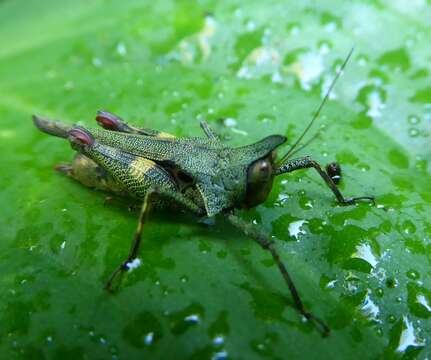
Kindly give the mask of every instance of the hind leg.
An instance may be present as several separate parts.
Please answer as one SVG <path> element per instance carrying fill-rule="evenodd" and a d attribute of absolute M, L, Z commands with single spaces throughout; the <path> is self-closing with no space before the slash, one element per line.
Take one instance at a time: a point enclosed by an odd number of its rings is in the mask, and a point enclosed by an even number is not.
<path fill-rule="evenodd" d="M 106 171 L 92 160 L 81 153 L 77 153 L 71 163 L 59 163 L 54 169 L 74 179 L 88 187 L 120 195 L 125 194 L 123 190 L 112 178 Z"/>
<path fill-rule="evenodd" d="M 139 134 L 147 136 L 157 137 L 164 138 L 174 138 L 175 136 L 168 133 L 150 129 L 142 128 L 135 127 L 127 124 L 122 118 L 112 113 L 105 111 L 98 111 L 96 116 L 96 120 L 98 124 L 107 130 L 129 133 L 134 134 Z"/>

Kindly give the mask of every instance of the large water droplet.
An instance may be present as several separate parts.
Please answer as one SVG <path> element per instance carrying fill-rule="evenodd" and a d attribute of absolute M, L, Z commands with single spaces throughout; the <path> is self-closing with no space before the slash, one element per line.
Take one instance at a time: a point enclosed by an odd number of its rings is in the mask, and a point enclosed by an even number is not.
<path fill-rule="evenodd" d="M 404 328 L 402 332 L 400 337 L 399 344 L 396 350 L 398 352 L 404 352 L 407 348 L 411 346 L 416 347 L 425 345 L 420 341 L 419 341 L 415 335 L 414 329 L 412 324 L 405 315 L 403 319 L 405 327 Z"/>
<path fill-rule="evenodd" d="M 299 220 L 290 223 L 288 229 L 290 236 L 291 236 L 297 239 L 300 234 L 304 234 L 306 233 L 304 229 L 302 229 L 302 226 L 307 223 L 309 222 L 305 220 Z"/>

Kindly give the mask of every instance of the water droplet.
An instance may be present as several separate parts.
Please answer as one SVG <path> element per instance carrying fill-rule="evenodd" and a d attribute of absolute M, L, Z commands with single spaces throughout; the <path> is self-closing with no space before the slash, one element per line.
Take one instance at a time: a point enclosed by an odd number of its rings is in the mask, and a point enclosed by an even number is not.
<path fill-rule="evenodd" d="M 200 319 L 198 314 L 192 314 L 187 316 L 183 319 L 187 322 L 195 323 L 199 323 Z"/>
<path fill-rule="evenodd" d="M 324 70 L 323 60 L 322 55 L 311 52 L 304 54 L 300 55 L 299 59 L 291 65 L 289 67 L 289 71 L 296 75 L 301 83 L 301 87 L 306 91 L 310 90 L 313 84 L 318 81 Z"/>
<path fill-rule="evenodd" d="M 406 272 L 407 277 L 413 280 L 416 280 L 420 278 L 420 273 L 415 270 L 411 269 Z"/>
<path fill-rule="evenodd" d="M 217 336 L 213 339 L 213 343 L 215 346 L 219 346 L 223 344 L 224 343 L 224 339 L 223 336 Z"/>
<path fill-rule="evenodd" d="M 431 312 L 431 307 L 429 303 L 428 302 L 427 298 L 422 294 L 417 294 L 416 299 L 417 302 L 422 305 L 429 311 Z"/>
<path fill-rule="evenodd" d="M 228 359 L 228 352 L 225 350 L 221 350 L 221 351 L 214 353 L 214 354 L 211 359 L 214 360 L 224 360 Z"/>
<path fill-rule="evenodd" d="M 412 137 L 416 137 L 420 135 L 420 131 L 416 128 L 410 128 L 408 131 L 409 136 Z"/>
<path fill-rule="evenodd" d="M 402 228 L 405 234 L 412 234 L 416 232 L 416 226 L 409 220 L 403 221 Z"/>
<path fill-rule="evenodd" d="M 274 83 L 282 83 L 283 81 L 283 79 L 279 71 L 277 70 L 276 69 L 272 75 L 271 80 Z"/>
<path fill-rule="evenodd" d="M 180 280 L 183 284 L 184 283 L 188 282 L 188 277 L 186 275 L 182 275 L 184 276 L 181 276 Z"/>
<path fill-rule="evenodd" d="M 330 49 L 330 46 L 328 42 L 322 42 L 319 47 L 319 51 L 321 55 L 325 55 L 329 53 Z"/>
<path fill-rule="evenodd" d="M 302 225 L 308 223 L 308 221 L 304 220 L 299 220 L 290 223 L 288 229 L 290 236 L 294 237 L 294 238 L 298 239 L 298 235 L 307 233 L 304 231 L 306 230 L 302 230 Z"/>
<path fill-rule="evenodd" d="M 119 55 L 123 57 L 127 55 L 127 51 L 126 47 L 124 43 L 121 42 L 117 44 L 116 50 Z"/>
<path fill-rule="evenodd" d="M 238 9 L 235 9 L 234 13 L 235 17 L 242 17 L 243 13 L 242 9 L 240 8 L 236 8 Z"/>
<path fill-rule="evenodd" d="M 237 125 L 237 121 L 233 118 L 229 117 L 224 120 L 224 125 L 227 127 L 233 127 Z"/>
<path fill-rule="evenodd" d="M 369 295 L 369 293 L 368 292 L 362 305 L 361 310 L 368 316 L 375 319 L 379 314 L 379 308 L 372 300 Z"/>
<path fill-rule="evenodd" d="M 366 261 L 374 268 L 375 268 L 378 262 L 376 257 L 373 253 L 370 245 L 363 243 L 357 246 L 356 247 L 356 252 L 351 256 L 353 257 L 362 259 Z"/>
<path fill-rule="evenodd" d="M 425 345 L 422 342 L 418 341 L 418 340 L 415 335 L 413 326 L 406 316 L 404 316 L 403 319 L 405 327 L 402 332 L 400 336 L 399 344 L 396 350 L 398 352 L 403 352 L 410 346 L 416 347 Z"/>
<path fill-rule="evenodd" d="M 375 292 L 378 297 L 382 297 L 384 295 L 384 291 L 383 288 L 380 287 L 376 289 Z"/>
<path fill-rule="evenodd" d="M 309 208 L 313 208 L 313 205 L 311 201 L 310 200 L 308 201 L 304 204 L 305 206 L 305 207 Z"/>
<path fill-rule="evenodd" d="M 381 327 L 377 327 L 376 330 L 376 334 L 381 337 L 382 336 L 384 335 L 383 329 Z"/>
<path fill-rule="evenodd" d="M 366 66 L 368 62 L 368 59 L 366 57 L 362 56 L 361 55 L 358 59 L 358 65 L 362 67 Z"/>
<path fill-rule="evenodd" d="M 380 95 L 380 92 L 376 91 L 372 91 L 368 96 L 368 104 L 369 108 L 366 114 L 372 118 L 382 117 L 380 116 L 382 115 L 381 110 L 384 109 L 385 105 Z"/>
<path fill-rule="evenodd" d="M 149 333 L 145 335 L 144 340 L 145 345 L 151 345 L 153 342 L 154 336 L 154 332 L 149 332 Z"/>
<path fill-rule="evenodd" d="M 392 314 L 388 316 L 388 319 L 387 317 L 388 322 L 392 324 L 396 322 L 396 318 L 394 314 L 393 316 Z"/>
<path fill-rule="evenodd" d="M 281 205 L 288 199 L 289 199 L 290 196 L 288 194 L 280 193 L 277 198 L 277 205 Z"/>
<path fill-rule="evenodd" d="M 301 30 L 298 26 L 292 26 L 290 30 L 290 34 L 295 35 L 299 34 Z"/>
<path fill-rule="evenodd" d="M 256 28 L 256 24 L 252 20 L 248 20 L 250 21 L 247 21 L 246 26 L 247 31 L 251 32 L 255 30 Z"/>
<path fill-rule="evenodd" d="M 324 28 L 326 29 L 324 30 L 331 33 L 334 32 L 337 28 L 337 24 L 334 22 L 330 22 L 326 24 Z"/>
<path fill-rule="evenodd" d="M 409 115 L 407 120 L 409 124 L 414 125 L 418 124 L 420 122 L 420 118 L 418 116 L 414 115 Z"/>
<path fill-rule="evenodd" d="M 330 281 L 326 284 L 326 288 L 331 289 L 335 288 L 335 286 L 337 282 L 337 280 L 335 279 Z"/>

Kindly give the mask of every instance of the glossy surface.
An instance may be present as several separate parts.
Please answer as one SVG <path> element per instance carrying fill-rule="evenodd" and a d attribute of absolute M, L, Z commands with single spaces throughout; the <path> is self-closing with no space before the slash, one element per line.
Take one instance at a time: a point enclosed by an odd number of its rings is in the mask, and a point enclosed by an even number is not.
<path fill-rule="evenodd" d="M 84 2 L 28 1 L 24 7 L 20 1 L 0 1 L 0 155 L 2 170 L 0 178 L 0 350 L 3 358 L 117 359 L 138 358 L 164 358 L 167 350 L 178 359 L 283 359 L 287 357 L 351 358 L 360 353 L 363 358 L 394 357 L 429 358 L 431 301 L 431 212 L 430 165 L 431 97 L 429 59 L 431 5 L 427 1 L 332 2 L 322 6 L 313 2 L 265 4 L 261 2 L 181 2 L 161 1 L 143 6 L 141 1 L 102 1 Z M 204 118 L 230 143 L 242 146 L 274 133 L 288 136 L 292 144 L 315 110 L 336 69 L 353 44 L 356 50 L 319 122 L 327 127 L 304 152 L 324 164 L 339 161 L 343 171 L 341 188 L 346 196 L 376 194 L 378 207 L 365 204 L 349 207 L 337 207 L 330 191 L 311 169 L 277 179 L 267 202 L 242 216 L 259 224 L 274 236 L 308 308 L 326 320 L 334 332 L 324 340 L 310 324 L 304 323 L 289 305 L 289 293 L 269 256 L 219 218 L 213 225 L 199 223 L 192 215 L 164 212 L 152 215 L 146 227 L 140 263 L 126 277 L 121 290 L 113 296 L 105 293 L 101 285 L 115 266 L 126 256 L 138 215 L 127 211 L 127 205 L 116 201 L 104 205 L 105 194 L 84 188 L 51 170 L 55 164 L 73 158 L 68 142 L 39 133 L 30 120 L 33 113 L 72 122 L 93 123 L 98 108 L 115 112 L 131 123 L 183 136 L 202 136 L 197 120 Z"/>

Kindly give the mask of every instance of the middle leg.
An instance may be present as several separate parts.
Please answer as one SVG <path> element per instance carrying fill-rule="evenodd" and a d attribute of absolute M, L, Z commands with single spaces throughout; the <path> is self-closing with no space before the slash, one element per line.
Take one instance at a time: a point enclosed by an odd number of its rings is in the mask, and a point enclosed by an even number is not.
<path fill-rule="evenodd" d="M 132 243 L 127 258 L 115 269 L 106 282 L 105 287 L 108 291 L 112 291 L 113 287 L 114 281 L 130 268 L 131 263 L 136 259 L 138 255 L 142 237 L 142 233 L 144 225 L 147 219 L 152 206 L 156 200 L 163 200 L 159 198 L 169 201 L 172 201 L 179 204 L 198 215 L 203 215 L 203 210 L 179 193 L 168 190 L 159 189 L 156 187 L 152 187 L 146 192 L 140 212 L 138 223 Z"/>

